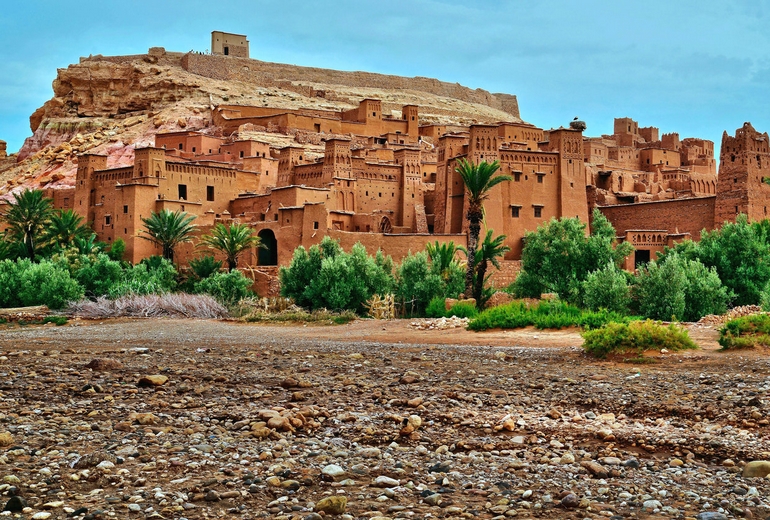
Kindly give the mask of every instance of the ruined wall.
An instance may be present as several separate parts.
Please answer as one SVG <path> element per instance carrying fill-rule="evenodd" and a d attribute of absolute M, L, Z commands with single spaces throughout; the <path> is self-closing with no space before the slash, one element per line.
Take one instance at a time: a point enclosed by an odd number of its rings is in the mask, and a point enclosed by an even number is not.
<path fill-rule="evenodd" d="M 714 226 L 714 218 L 715 196 L 670 200 L 611 206 L 604 206 L 598 208 L 610 221 L 614 227 L 617 235 L 624 235 L 627 230 L 641 230 L 646 229 L 665 230 L 669 233 L 690 233 L 694 240 L 699 240 L 702 229 L 711 230 Z"/>
<path fill-rule="evenodd" d="M 510 113 L 513 117 L 520 118 L 516 97 L 512 95 L 497 96 L 481 89 L 471 89 L 460 85 L 422 77 L 405 77 L 363 72 L 350 72 L 266 62 L 230 56 L 205 55 L 188 53 L 181 59 L 182 67 L 189 72 L 214 79 L 258 82 L 266 86 L 273 86 L 290 90 L 298 86 L 291 83 L 304 81 L 313 83 L 345 85 L 355 87 L 365 87 L 385 89 L 408 89 L 421 91 L 483 105 Z"/>

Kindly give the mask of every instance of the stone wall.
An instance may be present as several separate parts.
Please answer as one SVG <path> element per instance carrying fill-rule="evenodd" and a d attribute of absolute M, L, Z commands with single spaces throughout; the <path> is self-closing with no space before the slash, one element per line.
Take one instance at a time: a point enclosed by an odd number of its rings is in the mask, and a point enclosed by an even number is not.
<path fill-rule="evenodd" d="M 305 95 L 316 95 L 316 91 L 305 85 L 294 85 L 290 82 L 303 82 L 345 85 L 353 87 L 362 87 L 386 89 L 407 89 L 427 92 L 435 95 L 449 97 L 472 103 L 476 103 L 507 112 L 516 117 L 520 118 L 516 96 L 510 95 L 497 96 L 481 89 L 471 89 L 460 85 L 422 77 L 405 77 L 363 72 L 350 72 L 266 62 L 250 59 L 227 56 L 207 55 L 188 53 L 181 60 L 182 67 L 189 72 L 217 80 L 237 80 L 251 82 L 257 82 L 266 86 L 274 86 L 290 90 L 299 89 L 298 93 Z"/>
<path fill-rule="evenodd" d="M 617 235 L 624 235 L 627 230 L 665 230 L 669 233 L 690 233 L 694 240 L 699 240 L 702 229 L 711 230 L 714 226 L 715 196 L 709 196 L 686 199 L 677 199 L 671 200 L 599 207 L 598 209 L 608 218 L 614 227 Z"/>

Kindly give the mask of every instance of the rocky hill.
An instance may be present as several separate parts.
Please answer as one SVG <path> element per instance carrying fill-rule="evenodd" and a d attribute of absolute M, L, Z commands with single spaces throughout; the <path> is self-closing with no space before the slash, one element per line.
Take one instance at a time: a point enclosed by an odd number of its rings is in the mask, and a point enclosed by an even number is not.
<path fill-rule="evenodd" d="M 168 52 L 161 48 L 151 48 L 147 54 L 115 57 L 91 56 L 58 71 L 53 87 L 54 96 L 30 116 L 31 134 L 14 160 L 0 161 L 0 195 L 18 187 L 60 187 L 73 185 L 78 153 L 108 153 L 110 167 L 132 163 L 134 147 L 152 144 L 156 133 L 183 130 L 199 130 L 216 135 L 218 131 L 211 123 L 211 110 L 220 103 L 290 108 L 341 110 L 353 108 L 364 98 L 382 99 L 384 113 L 399 116 L 402 105 L 419 104 L 421 123 L 466 124 L 476 122 L 520 121 L 516 96 L 493 93 L 427 78 L 410 78 L 363 72 L 347 72 L 264 62 L 244 58 Z M 255 135 L 251 131 L 248 137 L 262 139 L 277 145 L 297 144 L 294 136 L 281 134 Z"/>

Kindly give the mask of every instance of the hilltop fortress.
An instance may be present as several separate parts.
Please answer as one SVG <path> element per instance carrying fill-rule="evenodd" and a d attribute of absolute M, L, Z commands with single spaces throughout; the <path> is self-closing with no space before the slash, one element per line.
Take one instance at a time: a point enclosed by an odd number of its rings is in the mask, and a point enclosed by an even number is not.
<path fill-rule="evenodd" d="M 713 142 L 642 127 L 630 118 L 616 118 L 612 136 L 584 137 L 582 124 L 546 130 L 520 120 L 515 97 L 470 90 L 429 79 L 410 78 L 426 89 L 455 95 L 492 108 L 504 119 L 479 122 L 437 118 L 435 104 L 428 108 L 432 115 L 426 119 L 419 103 L 385 107 L 382 99 L 362 97 L 353 108 L 290 106 L 221 102 L 200 113 L 198 128 L 160 128 L 149 143 L 135 146 L 129 164 L 109 166 L 106 153 L 85 153 L 77 156 L 75 181 L 69 186 L 47 187 L 58 208 L 73 208 L 91 222 L 99 239 L 109 243 L 121 237 L 127 244 L 126 258 L 134 262 L 158 252 L 150 242 L 137 238 L 144 217 L 163 209 L 182 210 L 195 215 L 202 234 L 217 222 L 239 221 L 251 225 L 268 248 L 253 252 L 245 261 L 257 271 L 263 290 L 275 290 L 276 265 L 287 265 L 296 246 L 317 244 L 326 234 L 338 239 L 346 249 L 359 240 L 371 251 L 381 248 L 397 260 L 435 240 L 465 244 L 465 189 L 455 169 L 458 160 L 501 161 L 501 171 L 514 179 L 494 188 L 486 205 L 485 227 L 505 236 L 510 250 L 496 284 L 507 284 L 516 276 L 525 234 L 552 218 L 577 217 L 586 222 L 596 206 L 610 219 L 622 240 L 630 241 L 636 250 L 627 260 L 627 269 L 650 259 L 666 245 L 732 220 L 741 212 L 753 219 L 766 217 L 770 187 L 763 183 L 763 174 L 770 166 L 767 134 L 760 134 L 747 123 L 732 136 L 724 134 L 718 176 Z M 141 60 L 157 63 L 175 59 L 187 72 L 224 81 L 276 78 L 282 66 L 249 60 L 247 37 L 216 32 L 212 34 L 212 54 L 190 53 L 171 56 L 161 49 L 153 49 Z M 320 89 L 319 81 L 375 84 L 388 76 L 303 69 L 299 76 L 313 79 L 312 85 L 296 81 L 284 86 L 312 100 L 339 95 Z M 98 91 L 82 104 L 47 103 L 39 123 L 33 115 L 32 125 L 44 126 L 57 110 L 116 111 L 110 103 L 95 103 Z M 98 58 L 101 63 L 130 63 L 135 57 Z M 188 246 L 177 255 L 184 262 L 197 253 Z"/>

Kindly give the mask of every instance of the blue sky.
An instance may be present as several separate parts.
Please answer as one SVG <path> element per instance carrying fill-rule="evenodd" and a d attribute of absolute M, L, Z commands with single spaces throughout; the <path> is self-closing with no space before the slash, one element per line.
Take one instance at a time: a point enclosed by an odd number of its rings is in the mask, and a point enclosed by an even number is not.
<path fill-rule="evenodd" d="M 431 77 L 493 92 L 517 94 L 523 119 L 545 128 L 564 126 L 576 115 L 587 122 L 590 136 L 611 133 L 613 117 L 633 117 L 643 126 L 658 126 L 662 132 L 679 132 L 681 137 L 704 137 L 720 144 L 722 131 L 732 132 L 748 120 L 760 131 L 770 131 L 770 30 L 770 3 L 761 0 L 612 2 L 595 0 L 552 0 L 547 2 L 422 0 L 387 2 L 337 0 L 333 2 L 289 0 L 243 1 L 78 1 L 70 2 L 30 0 L 3 5 L 0 26 L 0 139 L 8 141 L 8 151 L 16 151 L 30 134 L 28 117 L 52 95 L 51 85 L 57 69 L 78 61 L 79 56 L 145 53 L 153 45 L 176 51 L 207 50 L 212 29 L 249 35 L 252 58 L 307 66 Z"/>

